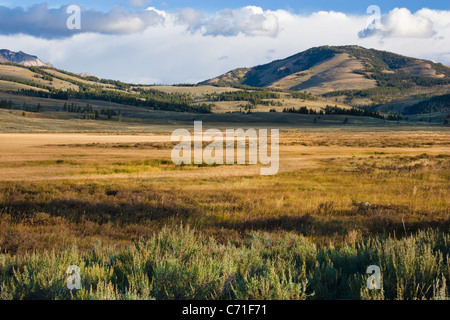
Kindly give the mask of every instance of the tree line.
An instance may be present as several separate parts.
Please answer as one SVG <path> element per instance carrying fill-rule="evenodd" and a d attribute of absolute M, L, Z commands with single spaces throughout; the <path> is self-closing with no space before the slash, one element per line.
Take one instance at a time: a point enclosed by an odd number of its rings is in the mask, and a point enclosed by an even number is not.
<path fill-rule="evenodd" d="M 25 111 L 30 112 L 39 112 L 43 111 L 43 106 L 39 103 L 36 105 L 32 106 L 25 103 L 24 102 L 22 106 L 16 106 L 12 100 L 1 100 L 0 103 L 0 109 L 17 110 Z"/>
<path fill-rule="evenodd" d="M 241 90 L 243 91 L 226 92 L 219 94 L 207 94 L 203 97 L 211 101 L 246 101 L 254 105 L 261 104 L 271 105 L 276 105 L 275 101 L 271 104 L 272 103 L 263 100 L 272 99 L 281 99 L 281 94 L 265 90 L 263 91 L 253 91 Z"/>
<path fill-rule="evenodd" d="M 116 91 L 111 91 L 107 90 L 101 91 L 86 91 L 81 88 L 77 91 L 72 89 L 65 91 L 60 90 L 48 92 L 40 91 L 29 89 L 22 89 L 17 91 L 16 94 L 35 97 L 44 98 L 64 100 L 72 99 L 105 101 L 115 103 L 157 110 L 200 113 L 211 113 L 213 105 L 209 104 L 192 104 L 191 100 L 180 97 L 172 96 L 170 94 L 160 95 L 150 93 L 139 95 Z"/>
<path fill-rule="evenodd" d="M 297 109 L 295 108 L 284 108 L 282 112 L 290 113 L 294 113 L 314 115 L 342 115 L 359 116 L 363 116 L 384 119 L 384 116 L 378 113 L 373 111 L 354 108 L 349 109 L 341 108 L 337 106 L 333 106 L 327 105 L 325 110 L 316 111 L 316 110 L 304 106 Z"/>
<path fill-rule="evenodd" d="M 405 108 L 404 113 L 409 115 L 414 114 L 418 114 L 438 112 L 444 112 L 450 108 L 450 94 L 447 94 L 439 96 L 433 97 L 426 100 Z"/>

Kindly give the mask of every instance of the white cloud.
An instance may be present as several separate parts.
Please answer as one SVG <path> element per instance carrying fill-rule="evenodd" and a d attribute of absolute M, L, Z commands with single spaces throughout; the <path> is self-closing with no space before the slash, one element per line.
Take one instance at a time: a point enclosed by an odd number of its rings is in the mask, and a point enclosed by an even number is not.
<path fill-rule="evenodd" d="M 66 11 L 68 6 L 64 6 L 57 9 L 49 8 L 46 3 L 41 3 L 28 8 L 17 7 L 11 8 L 0 5 L 0 34 L 10 35 L 19 34 L 25 34 L 48 39 L 70 37 L 76 34 L 94 32 L 108 34 L 130 34 L 142 31 L 151 26 L 155 26 L 164 22 L 164 16 L 161 11 L 151 10 L 130 11 L 120 7 L 115 7 L 108 12 L 103 12 L 92 9 L 87 10 L 82 8 L 81 15 L 81 30 L 69 30 L 67 27 L 67 20 L 70 16 Z"/>
<path fill-rule="evenodd" d="M 212 28 L 208 23 L 216 24 L 215 20 L 225 15 L 223 13 L 209 14 L 190 9 L 186 9 L 175 13 L 166 12 L 164 23 L 149 27 L 140 32 L 125 35 L 90 33 L 80 34 L 70 38 L 58 39 L 41 39 L 28 35 L 0 36 L 2 47 L 16 51 L 21 50 L 28 53 L 38 55 L 42 60 L 53 63 L 56 67 L 77 73 L 86 72 L 106 78 L 116 79 L 129 82 L 166 83 L 194 83 L 214 77 L 238 67 L 250 67 L 286 57 L 315 46 L 326 45 L 356 45 L 399 53 L 408 56 L 430 59 L 450 65 L 450 28 L 448 19 L 450 11 L 440 11 L 425 9 L 416 12 L 414 16 L 429 19 L 433 24 L 434 36 L 425 38 L 409 37 L 384 37 L 381 43 L 379 37 L 358 38 L 358 30 L 362 30 L 367 22 L 367 15 L 350 15 L 338 12 L 323 12 L 301 15 L 283 10 L 267 11 L 257 9 L 237 10 L 247 22 L 234 27 L 233 31 L 226 32 L 229 36 L 218 35 L 220 30 Z M 256 28 L 248 26 L 250 16 L 259 14 L 274 16 L 278 24 L 276 34 L 263 30 L 271 30 L 271 24 L 267 27 L 256 18 Z M 238 13 L 234 12 L 231 16 L 236 19 Z"/>
<path fill-rule="evenodd" d="M 426 8 L 425 8 L 418 11 L 417 11 L 416 15 L 420 17 L 422 17 L 428 19 L 433 22 L 434 27 L 439 30 L 443 28 L 450 28 L 450 11 L 437 10 L 433 10 Z"/>
<path fill-rule="evenodd" d="M 404 8 L 394 8 L 389 14 L 386 20 L 385 25 L 385 29 L 389 36 L 396 37 L 410 37 L 427 38 L 432 36 L 436 33 L 433 30 L 433 23 L 427 18 L 412 14 L 408 9 Z"/>
<path fill-rule="evenodd" d="M 367 37 L 376 35 L 380 35 L 384 37 L 411 38 L 430 38 L 436 33 L 433 29 L 433 22 L 427 15 L 431 16 L 430 13 L 431 10 L 425 9 L 428 11 L 420 11 L 413 14 L 406 8 L 395 8 L 385 17 L 382 20 L 381 29 L 365 29 L 360 32 L 360 37 Z"/>
<path fill-rule="evenodd" d="M 271 11 L 264 11 L 262 8 L 254 6 L 249 6 L 237 9 L 225 9 L 212 16 L 208 16 L 198 11 L 191 9 L 185 9 L 180 11 L 177 16 L 177 22 L 183 24 L 187 25 L 187 29 L 192 32 L 200 32 L 205 35 L 220 36 L 236 36 L 242 34 L 249 36 L 275 36 L 278 32 L 279 26 L 277 17 Z"/>

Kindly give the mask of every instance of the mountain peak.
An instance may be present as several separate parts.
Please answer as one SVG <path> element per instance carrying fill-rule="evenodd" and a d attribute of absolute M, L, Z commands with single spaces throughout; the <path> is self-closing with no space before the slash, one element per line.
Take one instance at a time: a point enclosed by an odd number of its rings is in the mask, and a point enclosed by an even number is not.
<path fill-rule="evenodd" d="M 440 64 L 425 60 L 403 56 L 395 53 L 373 49 L 367 49 L 358 45 L 332 46 L 326 45 L 309 49 L 286 58 L 251 68 L 242 68 L 234 70 L 216 78 L 204 82 L 201 84 L 230 85 L 247 85 L 257 87 L 269 87 L 301 91 L 308 91 L 315 94 L 323 94 L 335 91 L 348 90 L 360 90 L 381 87 L 389 87 L 401 85 L 406 86 L 420 86 L 424 83 L 428 84 L 450 82 L 450 69 Z"/>
<path fill-rule="evenodd" d="M 11 51 L 6 49 L 2 49 L 1 51 L 0 49 L 0 63 L 14 63 L 26 66 L 45 67 L 54 67 L 49 63 L 45 63 L 36 56 L 31 55 L 26 53 L 22 51 L 16 52 Z"/>

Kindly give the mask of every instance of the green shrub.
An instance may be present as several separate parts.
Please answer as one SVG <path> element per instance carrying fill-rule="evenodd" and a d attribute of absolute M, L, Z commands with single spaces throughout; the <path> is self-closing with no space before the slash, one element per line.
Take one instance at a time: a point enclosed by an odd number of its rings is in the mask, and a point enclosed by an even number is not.
<path fill-rule="evenodd" d="M 356 240 L 338 248 L 330 246 L 319 247 L 300 235 L 288 234 L 274 241 L 269 234 L 252 233 L 245 242 L 219 244 L 215 239 L 208 239 L 188 228 L 179 227 L 172 230 L 165 228 L 148 240 L 139 242 L 128 248 L 117 249 L 103 246 L 99 243 L 86 252 L 71 248 L 39 254 L 35 253 L 14 256 L 5 254 L 0 256 L 0 299 L 290 299 L 449 299 L 447 284 L 450 278 L 450 234 L 429 230 L 398 239 L 394 237 L 378 237 Z M 365 272 L 369 265 L 379 265 L 382 275 L 382 290 L 368 290 L 366 284 L 368 276 Z M 71 265 L 80 266 L 82 289 L 70 291 L 66 286 L 66 268 Z"/>

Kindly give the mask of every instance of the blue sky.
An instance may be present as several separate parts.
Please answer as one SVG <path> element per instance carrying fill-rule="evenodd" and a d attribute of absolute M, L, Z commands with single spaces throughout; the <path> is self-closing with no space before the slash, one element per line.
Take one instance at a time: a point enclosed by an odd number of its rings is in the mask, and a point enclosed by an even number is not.
<path fill-rule="evenodd" d="M 69 2 L 53 0 L 41 1 L 26 0 L 20 1 L 0 0 L 0 43 L 2 48 L 34 54 L 59 68 L 78 73 L 87 72 L 101 77 L 137 83 L 153 83 L 164 84 L 200 82 L 239 67 L 250 67 L 286 57 L 315 46 L 328 45 L 357 45 L 435 61 L 450 65 L 450 0 L 419 1 L 415 0 L 280 0 L 245 1 L 241 0 L 218 1 L 214 0 L 146 0 L 84 1 Z M 66 7 L 71 4 L 77 4 L 83 7 L 81 18 L 81 30 L 68 30 L 66 22 L 68 18 Z M 380 6 L 381 14 L 377 29 L 370 29 L 367 8 L 371 5 Z"/>
<path fill-rule="evenodd" d="M 406 7 L 412 11 L 416 11 L 425 7 L 442 10 L 446 10 L 450 9 L 450 1 L 446 0 L 362 0 L 358 1 L 350 0 L 267 0 L 253 1 L 231 0 L 224 1 L 212 0 L 169 0 L 163 1 L 154 0 L 148 1 L 149 6 L 153 6 L 159 9 L 172 10 L 188 7 L 199 10 L 216 11 L 225 7 L 234 8 L 251 5 L 260 7 L 271 10 L 280 9 L 291 10 L 297 13 L 307 13 L 322 10 L 329 11 L 331 10 L 349 13 L 364 13 L 367 7 L 374 4 L 386 10 L 390 10 L 396 7 Z M 122 6 L 131 7 L 129 1 L 125 0 L 103 0 L 91 1 L 81 0 L 72 2 L 68 1 L 51 0 L 45 1 L 21 0 L 19 6 L 27 6 L 42 2 L 46 2 L 51 6 L 58 7 L 62 5 L 72 4 L 76 4 L 84 6 L 88 8 L 94 7 L 100 10 L 108 10 L 117 5 Z M 11 0 L 2 0 L 0 5 L 17 6 L 19 1 Z"/>

